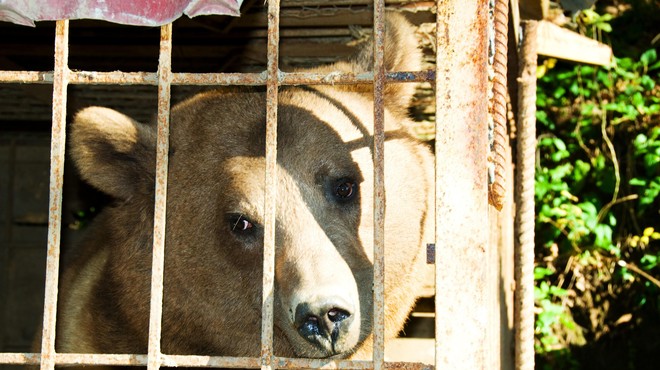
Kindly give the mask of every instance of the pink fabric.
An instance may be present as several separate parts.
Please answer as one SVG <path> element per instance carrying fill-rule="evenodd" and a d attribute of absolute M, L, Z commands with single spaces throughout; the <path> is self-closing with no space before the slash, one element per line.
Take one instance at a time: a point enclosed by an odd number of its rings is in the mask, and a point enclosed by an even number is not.
<path fill-rule="evenodd" d="M 35 21 L 69 19 L 97 19 L 122 24 L 148 26 L 158 26 L 172 22 L 183 14 L 190 17 L 213 14 L 239 16 L 242 0 L 0 0 L 0 20 L 33 27 Z"/>

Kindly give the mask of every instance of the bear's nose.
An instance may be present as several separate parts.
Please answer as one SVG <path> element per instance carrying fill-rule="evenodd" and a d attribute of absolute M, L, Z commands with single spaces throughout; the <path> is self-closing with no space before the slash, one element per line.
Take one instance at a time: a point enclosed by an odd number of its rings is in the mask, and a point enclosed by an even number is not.
<path fill-rule="evenodd" d="M 352 310 L 349 305 L 344 302 L 340 299 L 329 299 L 319 303 L 301 303 L 296 307 L 295 318 L 295 324 L 300 335 L 309 342 L 332 354 L 337 354 L 342 352 L 347 349 L 343 345 L 346 334 L 350 329 L 352 321 Z"/>

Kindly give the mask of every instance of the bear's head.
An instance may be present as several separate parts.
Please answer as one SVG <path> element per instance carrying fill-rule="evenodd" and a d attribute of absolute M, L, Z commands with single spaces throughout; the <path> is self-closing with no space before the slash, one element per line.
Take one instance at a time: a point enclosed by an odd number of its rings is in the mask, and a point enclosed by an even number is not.
<path fill-rule="evenodd" d="M 306 357 L 347 357 L 369 342 L 372 329 L 373 235 L 373 91 L 371 85 L 282 87 L 279 94 L 276 192 L 275 315 L 274 342 L 276 355 Z M 252 356 L 259 355 L 262 302 L 262 255 L 264 226 L 266 96 L 263 88 L 224 88 L 198 95 L 172 108 L 168 175 L 162 348 L 165 353 Z M 108 108 L 92 107 L 77 113 L 72 127 L 71 154 L 84 180 L 116 199 L 114 203 L 99 215 L 85 243 L 88 249 L 105 250 L 106 259 L 97 282 L 112 303 L 111 326 L 103 351 L 145 351 L 148 323 L 155 170 L 156 126 L 143 124 Z M 388 84 L 385 90 L 385 175 L 386 207 L 385 222 L 386 336 L 395 337 L 414 301 L 419 279 L 416 271 L 423 262 L 423 246 L 432 232 L 432 157 L 428 149 L 412 137 L 403 124 L 414 87 L 409 84 Z M 385 67 L 391 71 L 419 70 L 420 55 L 409 25 L 400 15 L 390 14 L 387 18 Z M 370 71 L 372 64 L 370 42 L 353 60 L 313 70 L 357 72 Z M 138 338 L 139 348 L 118 348 L 122 333 Z"/>

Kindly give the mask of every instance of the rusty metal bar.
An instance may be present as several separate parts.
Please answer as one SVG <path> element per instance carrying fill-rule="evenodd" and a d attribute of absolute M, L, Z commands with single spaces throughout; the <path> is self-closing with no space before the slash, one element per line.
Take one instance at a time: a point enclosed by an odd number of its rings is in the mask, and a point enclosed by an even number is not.
<path fill-rule="evenodd" d="M 439 0 L 437 5 L 436 124 L 436 285 L 436 369 L 487 369 L 484 348 L 487 339 L 488 321 L 486 271 L 489 243 L 488 227 L 482 222 L 488 219 L 488 182 L 487 165 L 488 149 L 487 126 L 488 113 L 487 94 L 487 0 L 468 1 L 456 0 Z"/>
<path fill-rule="evenodd" d="M 262 359 L 255 357 L 232 357 L 210 356 L 176 355 L 161 354 L 162 366 L 174 367 L 225 368 L 260 368 Z M 55 357 L 55 364 L 64 366 L 77 365 L 116 366 L 138 366 L 145 367 L 148 363 L 148 356 L 136 354 L 86 354 L 58 353 Z M 350 369 L 369 370 L 373 369 L 373 361 L 359 360 L 337 360 L 319 359 L 285 358 L 274 357 L 273 361 L 276 368 L 281 369 Z M 0 353 L 0 364 L 33 365 L 39 364 L 41 356 L 39 353 Z M 432 370 L 433 366 L 420 363 L 392 362 L 385 362 L 385 369 L 420 370 Z"/>
<path fill-rule="evenodd" d="M 35 83 L 52 84 L 54 80 L 54 72 L 30 71 L 0 71 L 0 83 Z"/>
<path fill-rule="evenodd" d="M 536 80 L 537 58 L 536 42 L 537 38 L 537 21 L 524 21 L 522 25 L 521 33 L 523 37 L 519 60 L 520 62 L 518 100 L 516 181 L 515 202 L 518 208 L 515 220 L 515 265 L 514 276 L 516 284 L 515 289 L 514 311 L 515 333 L 515 367 L 519 370 L 534 370 L 534 281 L 533 277 L 534 257 L 534 232 L 535 220 L 534 197 L 536 134 Z"/>
<path fill-rule="evenodd" d="M 159 63 L 158 72 L 159 81 L 158 88 L 157 140 L 156 161 L 155 193 L 152 266 L 148 353 L 148 370 L 158 370 L 161 365 L 161 341 L 162 319 L 163 289 L 165 235 L 167 189 L 168 167 L 170 99 L 171 65 L 172 37 L 172 24 L 161 26 Z"/>
<path fill-rule="evenodd" d="M 39 365 L 41 360 L 41 353 L 0 353 L 0 364 L 14 364 L 18 365 L 22 364 L 33 365 Z"/>
<path fill-rule="evenodd" d="M 189 367 L 209 367 L 232 368 L 261 368 L 261 359 L 256 357 L 225 357 L 203 356 L 166 355 L 162 355 L 163 360 L 162 365 L 170 367 L 178 367 L 182 366 Z"/>
<path fill-rule="evenodd" d="M 55 55 L 53 91 L 53 103 L 50 168 L 48 240 L 47 249 L 46 274 L 44 308 L 41 350 L 41 370 L 53 370 L 55 365 L 55 339 L 60 250 L 61 228 L 61 212 L 64 162 L 66 135 L 66 112 L 68 77 L 68 45 L 69 25 L 67 20 L 56 21 L 55 42 Z"/>
<path fill-rule="evenodd" d="M 277 155 L 277 125 L 279 70 L 278 66 L 279 48 L 279 10 L 280 4 L 279 0 L 270 0 L 268 6 L 267 75 L 266 85 L 267 89 L 266 124 L 265 172 L 264 229 L 264 236 L 262 296 L 261 362 L 261 369 L 266 370 L 273 368 L 274 293 L 275 263 L 275 237 L 276 201 L 277 167 L 276 163 Z"/>
<path fill-rule="evenodd" d="M 278 369 L 337 369 L 349 369 L 368 370 L 375 369 L 375 364 L 373 361 L 361 360 L 339 360 L 317 359 L 279 358 L 275 358 L 275 364 Z M 384 362 L 384 369 L 417 370 L 431 370 L 435 368 L 430 365 L 420 363 L 400 362 Z"/>
<path fill-rule="evenodd" d="M 56 357 L 56 363 L 58 366 L 63 365 L 97 365 L 120 366 L 146 366 L 148 362 L 148 355 L 128 354 L 82 354 L 62 353 L 58 353 Z"/>
<path fill-rule="evenodd" d="M 71 74 L 70 83 L 75 84 L 97 84 L 104 83 L 122 85 L 133 85 L 137 84 L 158 85 L 159 83 L 159 74 L 151 72 L 123 72 L 119 71 L 107 72 L 83 71 L 73 71 Z"/>
<path fill-rule="evenodd" d="M 385 34 L 384 9 L 384 0 L 374 0 L 373 48 L 374 92 L 374 125 L 373 148 L 374 177 L 373 220 L 374 224 L 373 245 L 374 252 L 373 289 L 373 363 L 374 369 L 379 370 L 384 368 L 385 334 L 385 304 L 384 295 L 385 273 L 384 242 L 385 234 L 384 227 L 385 213 L 384 162 L 385 141 L 384 126 L 384 100 L 385 78 L 384 51 Z"/>
<path fill-rule="evenodd" d="M 69 71 L 69 84 L 94 85 L 158 85 L 158 73 L 146 72 L 119 72 Z M 208 85 L 213 86 L 230 85 L 257 86 L 266 84 L 266 73 L 172 73 L 172 85 Z M 333 72 L 326 74 L 307 72 L 280 72 L 279 86 L 292 85 L 344 84 L 373 83 L 373 72 L 359 73 Z M 53 83 L 53 72 L 27 71 L 0 71 L 0 83 L 24 83 L 47 84 Z M 394 72 L 386 72 L 385 76 L 386 82 L 430 82 L 435 81 L 435 70 L 426 71 Z"/>
<path fill-rule="evenodd" d="M 506 188 L 506 158 L 505 153 L 508 147 L 507 126 L 507 66 L 508 44 L 508 6 L 509 0 L 494 0 L 495 4 L 494 9 L 494 53 L 492 66 L 494 74 L 492 84 L 493 93 L 491 114 L 494 126 L 491 156 L 494 166 L 494 177 L 493 182 L 490 186 L 489 198 L 492 205 L 500 211 L 504 203 Z"/>

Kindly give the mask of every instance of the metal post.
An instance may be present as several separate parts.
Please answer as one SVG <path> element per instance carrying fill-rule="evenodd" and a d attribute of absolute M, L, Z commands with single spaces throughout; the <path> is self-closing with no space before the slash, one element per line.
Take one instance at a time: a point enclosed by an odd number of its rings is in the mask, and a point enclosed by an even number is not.
<path fill-rule="evenodd" d="M 515 203 L 517 207 L 515 226 L 515 269 L 514 274 L 516 283 L 514 307 L 515 337 L 515 364 L 517 370 L 534 370 L 534 281 L 533 277 L 534 257 L 534 233 L 535 219 L 534 196 L 535 155 L 536 145 L 536 79 L 537 57 L 536 46 L 537 32 L 537 22 L 533 21 L 523 22 L 522 32 L 523 40 L 519 58 L 520 62 L 518 100 L 519 107 L 517 122 L 518 126 Z"/>
<path fill-rule="evenodd" d="M 61 226 L 61 213 L 66 129 L 66 111 L 68 76 L 68 20 L 64 20 L 56 22 L 55 54 L 55 65 L 53 87 L 53 105 L 50 170 L 50 189 L 48 235 L 46 277 L 41 357 L 41 370 L 53 370 L 55 365 L 55 338 L 60 250 Z"/>
<path fill-rule="evenodd" d="M 273 0 L 268 3 L 267 81 L 266 134 L 266 149 L 265 158 L 266 162 L 265 177 L 264 234 L 263 271 L 262 325 L 261 338 L 262 342 L 261 351 L 261 369 L 273 369 L 273 345 L 274 303 L 275 236 L 276 196 L 277 172 L 276 160 L 277 156 L 277 116 L 279 71 L 278 67 L 279 45 L 279 0 Z"/>
<path fill-rule="evenodd" d="M 161 363 L 161 344 L 163 289 L 165 233 L 166 215 L 168 166 L 169 136 L 170 91 L 171 71 L 172 24 L 161 26 L 159 65 L 158 72 L 159 81 L 158 88 L 158 100 L 156 165 L 154 219 L 152 261 L 151 292 L 149 326 L 148 357 L 147 370 L 159 370 Z"/>
<path fill-rule="evenodd" d="M 439 0 L 437 5 L 436 138 L 436 369 L 486 369 L 485 350 L 488 324 L 487 291 L 489 286 L 486 282 L 489 241 L 488 224 L 488 148 L 487 125 L 488 114 L 487 93 L 487 0 L 468 1 L 454 0 Z"/>

